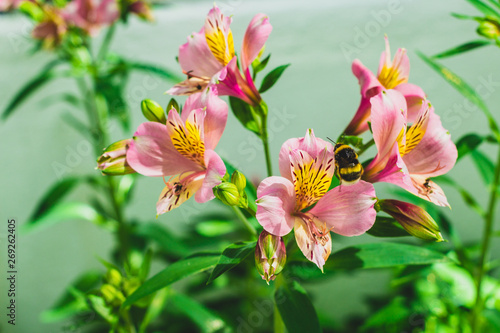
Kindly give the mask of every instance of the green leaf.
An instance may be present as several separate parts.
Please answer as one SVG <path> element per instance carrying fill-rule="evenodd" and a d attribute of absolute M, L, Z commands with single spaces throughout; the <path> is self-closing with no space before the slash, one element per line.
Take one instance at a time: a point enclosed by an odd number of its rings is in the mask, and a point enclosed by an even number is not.
<path fill-rule="evenodd" d="M 469 85 L 453 72 L 447 68 L 441 65 L 432 59 L 419 52 L 417 52 L 420 58 L 425 61 L 428 65 L 441 75 L 447 82 L 465 97 L 470 101 L 478 106 L 486 116 L 489 123 L 490 128 L 498 141 L 500 142 L 500 132 L 497 124 L 494 118 L 484 102 Z"/>
<path fill-rule="evenodd" d="M 259 90 L 260 93 L 263 93 L 272 87 L 278 80 L 285 70 L 291 64 L 285 64 L 287 65 L 278 66 L 278 67 L 274 69 L 265 76 L 262 82 L 261 86 Z"/>
<path fill-rule="evenodd" d="M 55 67 L 61 63 L 59 60 L 54 60 L 46 65 L 39 74 L 32 79 L 21 88 L 10 102 L 4 111 L 3 110 L 2 119 L 6 119 L 15 109 L 31 95 L 35 92 L 45 84 L 54 78 L 68 76 L 68 72 L 55 72 Z"/>
<path fill-rule="evenodd" d="M 145 333 L 149 324 L 156 318 L 160 315 L 163 309 L 167 303 L 167 300 L 170 294 L 169 292 L 169 288 L 164 288 L 159 291 L 156 294 L 149 305 L 142 321 L 139 329 L 139 333 Z"/>
<path fill-rule="evenodd" d="M 203 236 L 208 237 L 216 237 L 224 235 L 233 232 L 237 229 L 237 224 L 230 220 L 225 220 L 219 219 L 221 220 L 214 220 L 204 221 L 196 224 L 195 228 L 198 233 Z"/>
<path fill-rule="evenodd" d="M 305 290 L 297 281 L 293 280 L 278 287 L 274 295 L 274 300 L 283 321 L 289 333 L 301 333 L 306 332 L 311 333 L 318 332 L 322 332 L 316 312 Z"/>
<path fill-rule="evenodd" d="M 243 126 L 258 135 L 260 135 L 260 127 L 254 118 L 253 112 L 248 104 L 236 97 L 229 96 L 229 102 L 233 113 Z"/>
<path fill-rule="evenodd" d="M 401 226 L 395 219 L 388 217 L 377 216 L 375 223 L 367 232 L 369 234 L 376 237 L 395 237 L 410 236 L 410 234 L 405 230 Z"/>
<path fill-rule="evenodd" d="M 130 69 L 140 71 L 158 76 L 164 79 L 169 81 L 178 82 L 183 80 L 182 78 L 173 73 L 169 70 L 160 66 L 146 63 L 134 62 L 125 61 L 125 65 Z"/>
<path fill-rule="evenodd" d="M 121 307 L 125 307 L 133 304 L 137 301 L 175 282 L 187 277 L 207 270 L 215 266 L 219 259 L 220 254 L 208 253 L 200 253 L 174 263 L 143 283 L 133 294 L 129 296 Z"/>
<path fill-rule="evenodd" d="M 448 57 L 469 51 L 480 47 L 493 44 L 491 41 L 487 40 L 476 40 L 474 41 L 468 42 L 455 47 L 448 50 L 435 55 L 431 58 L 444 58 Z"/>
<path fill-rule="evenodd" d="M 201 332 L 208 333 L 217 332 L 222 330 L 226 325 L 224 321 L 220 317 L 216 315 L 201 304 L 193 299 L 185 295 L 179 293 L 175 293 L 175 294 L 171 296 L 168 303 L 173 305 L 180 311 L 188 317 L 200 328 Z"/>
<path fill-rule="evenodd" d="M 87 204 L 80 202 L 65 202 L 57 205 L 49 210 L 39 218 L 31 221 L 21 227 L 21 232 L 26 233 L 53 225 L 60 222 L 70 220 L 86 220 L 98 224 L 102 224 L 103 219 L 94 208 Z"/>
<path fill-rule="evenodd" d="M 46 323 L 64 320 L 88 309 L 88 306 L 84 299 L 75 296 L 75 291 L 78 291 L 82 293 L 86 293 L 94 288 L 102 281 L 102 273 L 90 271 L 82 275 L 75 281 L 74 281 L 52 308 L 41 313 L 40 320 Z"/>
<path fill-rule="evenodd" d="M 459 19 L 466 20 L 472 20 L 479 21 L 483 19 L 482 17 L 466 15 L 455 13 L 451 13 L 452 16 Z"/>
<path fill-rule="evenodd" d="M 216 266 L 212 272 L 207 282 L 208 285 L 210 283 L 223 274 L 236 266 L 247 257 L 247 256 L 255 251 L 256 242 L 239 242 L 231 245 L 225 249 L 222 253 L 218 262 Z"/>
<path fill-rule="evenodd" d="M 456 142 L 456 146 L 458 151 L 458 154 L 457 161 L 472 151 L 479 147 L 484 140 L 484 137 L 478 135 L 474 133 L 470 133 L 463 136 Z"/>
<path fill-rule="evenodd" d="M 486 16 L 491 17 L 495 17 L 498 19 L 500 19 L 500 17 L 499 13 L 481 1 L 479 0 L 465 0 L 468 1 L 470 3 L 480 11 Z"/>
<path fill-rule="evenodd" d="M 405 328 L 404 327 L 400 327 L 402 322 L 411 316 L 412 312 L 408 307 L 406 303 L 406 299 L 401 296 L 397 296 L 396 298 L 392 299 L 390 303 L 374 313 L 365 321 L 362 327 L 362 330 L 372 329 L 377 328 L 382 331 L 384 331 L 384 328 L 389 327 L 398 328 L 397 332 Z"/>
<path fill-rule="evenodd" d="M 489 186 L 493 183 L 494 173 L 495 167 L 492 161 L 484 154 L 480 150 L 475 150 L 470 153 L 471 157 L 485 184 L 485 185 Z"/>
<path fill-rule="evenodd" d="M 436 177 L 435 180 L 440 180 L 438 181 L 449 185 L 455 188 L 460 194 L 465 203 L 477 213 L 478 215 L 483 216 L 485 215 L 485 211 L 482 207 L 476 200 L 467 190 L 452 179 L 445 175 L 441 175 L 443 176 Z"/>
<path fill-rule="evenodd" d="M 59 201 L 65 197 L 74 187 L 80 183 L 83 179 L 79 177 L 68 177 L 70 178 L 65 178 L 57 182 L 44 194 L 42 198 L 39 202 L 35 210 L 29 219 L 29 221 L 33 221 L 39 219 L 43 215 L 50 209 L 59 203 Z"/>
<path fill-rule="evenodd" d="M 135 235 L 150 239 L 154 241 L 167 253 L 172 254 L 183 257 L 189 254 L 190 250 L 167 229 L 156 222 L 150 223 L 140 223 L 135 226 Z"/>
<path fill-rule="evenodd" d="M 258 73 L 265 69 L 270 59 L 271 55 L 270 53 L 269 55 L 262 60 L 261 61 L 257 59 L 252 63 L 253 71 L 253 75 L 254 81 L 257 74 Z"/>
<path fill-rule="evenodd" d="M 441 253 L 419 246 L 395 243 L 370 243 L 368 244 L 362 244 L 348 247 L 332 254 L 325 265 L 325 269 L 330 271 L 338 269 L 381 268 L 393 267 L 403 265 L 423 265 L 450 261 L 450 259 Z"/>

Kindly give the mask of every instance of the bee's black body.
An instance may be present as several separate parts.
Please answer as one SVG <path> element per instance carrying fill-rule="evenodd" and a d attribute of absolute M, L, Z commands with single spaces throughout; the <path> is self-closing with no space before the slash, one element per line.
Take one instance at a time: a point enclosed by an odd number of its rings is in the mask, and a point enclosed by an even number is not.
<path fill-rule="evenodd" d="M 355 151 L 348 145 L 337 143 L 334 148 L 335 156 L 336 174 L 339 179 L 341 183 L 353 184 L 357 182 L 361 177 L 363 173 L 363 169 L 362 165 L 358 162 L 358 157 Z"/>

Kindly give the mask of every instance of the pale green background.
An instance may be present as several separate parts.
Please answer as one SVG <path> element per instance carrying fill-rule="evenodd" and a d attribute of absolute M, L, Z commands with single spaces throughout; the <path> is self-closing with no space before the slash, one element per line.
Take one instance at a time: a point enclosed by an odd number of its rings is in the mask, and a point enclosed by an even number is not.
<path fill-rule="evenodd" d="M 379 27 L 355 56 L 375 72 L 384 45 L 383 34 L 389 35 L 393 53 L 399 46 L 407 48 L 411 62 L 410 81 L 423 87 L 454 141 L 467 132 L 485 132 L 487 124 L 480 112 L 462 115 L 453 106 L 465 100 L 415 55 L 417 49 L 430 55 L 475 38 L 476 23 L 452 18 L 450 12 L 476 14 L 475 10 L 463 1 L 274 1 L 217 1 L 218 6 L 227 14 L 235 14 L 232 27 L 237 50 L 247 24 L 256 13 L 262 12 L 268 14 L 274 29 L 268 41 L 266 51 L 272 53 L 269 69 L 288 62 L 292 64 L 277 85 L 263 96 L 270 108 L 270 120 L 276 127 L 272 129 L 271 146 L 275 172 L 277 172 L 277 154 L 282 143 L 288 138 L 303 136 L 307 128 L 313 128 L 318 137 L 337 137 L 351 118 L 359 103 L 359 86 L 349 67 L 352 59 L 346 58 L 340 49 L 341 42 L 355 47 L 356 31 Z M 63 103 L 47 108 L 39 101 L 53 93 L 75 88 L 73 82 L 61 80 L 45 87 L 0 125 L 1 178 L 0 197 L 1 216 L 0 234 L 5 235 L 7 218 L 15 217 L 20 225 L 25 223 L 38 199 L 57 178 L 53 162 L 65 164 L 69 151 L 77 149 L 84 139 L 65 124 L 61 116 L 70 110 Z M 108 233 L 89 223 L 78 221 L 68 221 L 18 239 L 18 268 L 17 327 L 7 332 L 61 332 L 60 325 L 43 325 L 38 322 L 40 312 L 52 305 L 64 287 L 81 272 L 90 268 L 101 269 L 96 256 L 108 258 L 113 239 Z M 128 27 L 119 28 L 111 49 L 132 59 L 154 62 L 181 72 L 175 60 L 179 45 L 185 42 L 187 35 L 201 27 L 213 1 L 178 2 L 155 11 L 156 23 L 150 24 L 133 19 Z M 27 54 L 30 44 L 27 37 L 31 28 L 29 21 L 20 15 L 1 15 L 0 20 L 0 109 L 4 108 L 17 90 L 53 57 L 48 53 Z M 317 306 L 327 308 L 333 319 L 366 312 L 363 297 L 383 294 L 388 289 L 389 273 L 384 271 L 363 271 L 309 287 Z M 237 163 L 248 176 L 264 177 L 264 162 L 260 146 L 251 133 L 246 133 L 231 114 L 223 137 L 217 149 L 222 156 Z M 494 114 L 498 115 L 500 75 L 498 68 L 498 49 L 492 47 L 447 60 L 446 64 L 475 87 L 490 75 L 497 84 L 492 95 L 486 99 Z M 151 87 L 151 79 L 141 75 L 133 75 L 127 89 L 133 120 L 133 130 L 144 120 L 139 109 L 139 101 L 147 96 L 166 105 L 170 97 L 162 94 L 171 85 L 161 82 Z M 155 204 L 163 185 L 162 179 L 142 177 L 127 215 L 145 221 L 155 219 Z M 482 229 L 481 220 L 465 206 L 455 192 L 444 186 L 453 209 L 447 212 L 466 241 L 478 239 Z M 450 174 L 473 193 L 482 204 L 486 201 L 486 192 L 481 180 L 468 160 L 463 160 Z M 213 202 L 200 206 L 191 201 L 172 213 L 161 216 L 157 221 L 180 233 L 189 222 L 188 216 L 192 211 L 214 208 Z M 82 162 L 71 168 L 74 175 L 94 172 L 94 155 L 82 155 Z M 399 14 L 392 14 L 381 29 L 375 18 L 380 11 L 387 11 L 390 3 L 398 3 Z M 334 251 L 348 244 L 375 241 L 372 237 L 364 236 L 355 239 L 337 238 L 333 245 Z M 5 279 L 0 272 L 1 309 L 5 309 Z M 5 238 L 1 238 L 1 272 L 5 266 Z M 113 131 L 113 140 L 131 136 L 132 132 Z M 72 195 L 72 199 L 86 199 L 86 190 L 82 188 Z M 388 198 L 387 186 L 377 185 L 379 197 Z M 6 316 L 0 310 L 0 328 L 6 329 Z M 285 113 L 292 118 L 283 118 L 275 115 Z"/>

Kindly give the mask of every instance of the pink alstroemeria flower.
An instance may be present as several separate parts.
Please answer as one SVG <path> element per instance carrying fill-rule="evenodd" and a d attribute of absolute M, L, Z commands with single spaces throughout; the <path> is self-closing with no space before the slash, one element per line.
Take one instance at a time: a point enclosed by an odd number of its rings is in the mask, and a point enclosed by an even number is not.
<path fill-rule="evenodd" d="M 410 67 L 409 59 L 405 49 L 398 49 L 392 61 L 391 60 L 389 41 L 387 36 L 385 36 L 386 50 L 382 53 L 379 65 L 377 77 L 357 59 L 353 61 L 352 68 L 353 74 L 358 78 L 361 89 L 361 102 L 355 115 L 343 133 L 347 135 L 358 135 L 368 130 L 368 122 L 370 119 L 370 98 L 380 93 L 382 90 L 393 89 L 397 90 L 405 96 L 408 106 L 408 111 L 412 120 L 418 111 L 422 100 L 425 99 L 425 94 L 421 88 L 413 84 L 408 83 Z"/>
<path fill-rule="evenodd" d="M 92 36 L 96 36 L 102 26 L 110 25 L 119 18 L 120 14 L 117 2 L 116 0 L 73 0 L 64 8 L 64 17 L 68 23 L 72 24 L 82 29 Z"/>
<path fill-rule="evenodd" d="M 340 186 L 328 191 L 334 172 L 334 152 L 331 144 L 315 137 L 312 130 L 308 130 L 304 138 L 297 138 L 286 141 L 281 148 L 279 162 L 281 177 L 276 176 L 268 177 L 261 182 L 257 190 L 257 219 L 266 231 L 276 236 L 284 236 L 294 229 L 297 244 L 307 259 L 314 262 L 321 270 L 331 251 L 330 231 L 346 236 L 353 236 L 360 235 L 372 227 L 376 216 L 374 205 L 377 201 L 373 185 L 363 181 L 351 186 Z M 306 210 L 315 205 L 312 209 Z"/>
<path fill-rule="evenodd" d="M 215 5 L 209 12 L 204 26 L 198 33 L 194 32 L 188 38 L 188 42 L 179 47 L 179 62 L 184 73 L 189 77 L 185 80 L 170 89 L 166 92 L 173 95 L 185 95 L 195 93 L 203 89 L 208 85 L 216 83 L 220 95 L 227 95 L 239 98 L 249 104 L 258 105 L 261 101 L 261 97 L 253 81 L 250 71 L 250 65 L 255 60 L 262 49 L 272 29 L 267 16 L 263 14 L 258 14 L 251 20 L 244 37 L 240 55 L 241 73 L 236 60 L 232 33 L 230 26 L 232 19 L 223 15 Z"/>
<path fill-rule="evenodd" d="M 174 209 L 195 194 L 195 200 L 201 204 L 214 198 L 212 188 L 219 184 L 226 171 L 225 165 L 217 153 L 213 150 L 217 144 L 225 127 L 228 111 L 228 105 L 216 95 L 215 86 L 201 93 L 190 96 L 186 102 L 181 115 L 174 109 L 169 110 L 166 125 L 158 122 L 147 122 L 140 125 L 134 135 L 134 139 L 130 144 L 126 154 L 126 159 L 129 165 L 137 172 L 146 176 L 161 177 L 172 177 L 167 181 L 157 204 L 157 214 L 159 215 Z"/>
<path fill-rule="evenodd" d="M 409 118 L 404 95 L 395 90 L 386 90 L 371 98 L 371 125 L 374 139 L 378 152 L 374 160 L 366 167 L 362 179 L 371 182 L 388 182 L 398 185 L 416 195 L 440 206 L 449 206 L 445 195 L 441 188 L 429 179 L 446 173 L 453 168 L 457 158 L 457 150 L 447 130 L 443 128 L 439 116 L 434 113 L 434 109 L 427 100 L 423 100 L 414 122 Z M 408 129 L 408 124 L 413 123 Z"/>
<path fill-rule="evenodd" d="M 44 18 L 33 28 L 32 34 L 33 38 L 37 39 L 43 42 L 43 46 L 48 49 L 52 49 L 61 43 L 62 39 L 65 34 L 67 30 L 67 26 L 61 12 L 58 8 L 53 6 L 49 4 L 37 3 L 44 14 Z"/>

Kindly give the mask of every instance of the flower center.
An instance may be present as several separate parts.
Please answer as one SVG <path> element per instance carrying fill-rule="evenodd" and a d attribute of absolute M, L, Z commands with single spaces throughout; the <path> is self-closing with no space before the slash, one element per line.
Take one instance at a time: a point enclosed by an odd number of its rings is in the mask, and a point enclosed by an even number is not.
<path fill-rule="evenodd" d="M 406 131 L 406 124 L 402 129 L 400 134 L 397 140 L 398 142 L 400 155 L 403 156 L 413 150 L 420 142 L 425 134 L 427 127 L 428 121 L 430 114 L 430 104 L 427 104 L 422 110 L 416 122 Z"/>
<path fill-rule="evenodd" d="M 180 123 L 169 122 L 173 129 L 173 132 L 171 138 L 173 144 L 175 148 L 180 154 L 197 163 L 205 167 L 204 156 L 205 149 L 204 142 L 201 136 L 201 130 L 199 125 L 196 120 L 196 115 L 194 115 L 194 123 L 187 120 L 184 126 Z"/>

